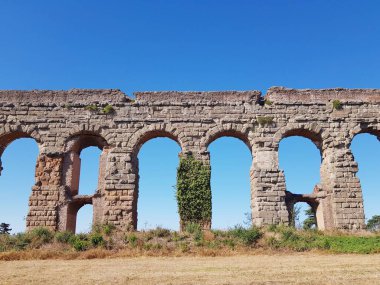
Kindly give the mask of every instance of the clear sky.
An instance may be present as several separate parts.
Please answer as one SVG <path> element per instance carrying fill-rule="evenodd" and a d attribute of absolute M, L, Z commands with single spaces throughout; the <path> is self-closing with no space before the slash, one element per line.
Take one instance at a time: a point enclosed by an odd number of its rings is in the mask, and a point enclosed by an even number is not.
<path fill-rule="evenodd" d="M 298 88 L 346 87 L 351 88 L 380 88 L 380 1 L 287 1 L 283 0 L 249 1 L 170 0 L 132 1 L 68 0 L 64 1 L 36 0 L 32 1 L 0 0 L 0 89 L 59 89 L 82 88 L 119 88 L 132 97 L 134 91 L 165 90 L 260 90 L 264 93 L 271 86 L 284 86 Z M 168 139 L 157 139 L 145 143 L 139 155 L 140 161 L 139 228 L 160 225 L 178 229 L 178 218 L 174 196 L 175 175 L 178 159 L 179 145 Z M 252 157 L 246 146 L 236 139 L 223 138 L 210 145 L 212 170 L 213 206 L 213 225 L 221 228 L 244 222 L 244 213 L 249 212 L 249 169 Z M 2 158 L 5 170 L 0 179 L 0 221 L 10 222 L 16 232 L 23 229 L 28 197 L 33 183 L 34 168 L 38 147 L 33 141 L 24 139 L 12 143 L 5 151 Z M 280 167 L 285 170 L 288 189 L 297 193 L 308 193 L 319 180 L 320 155 L 314 145 L 302 138 L 287 138 L 280 145 Z M 375 179 L 379 172 L 380 143 L 372 136 L 362 135 L 355 138 L 352 149 L 360 168 L 358 175 L 362 181 L 367 217 L 380 213 L 380 190 Z M 98 150 L 90 149 L 82 153 L 83 162 L 80 193 L 90 193 L 96 186 Z M 90 207 L 79 212 L 78 228 L 85 231 L 89 225 Z"/>

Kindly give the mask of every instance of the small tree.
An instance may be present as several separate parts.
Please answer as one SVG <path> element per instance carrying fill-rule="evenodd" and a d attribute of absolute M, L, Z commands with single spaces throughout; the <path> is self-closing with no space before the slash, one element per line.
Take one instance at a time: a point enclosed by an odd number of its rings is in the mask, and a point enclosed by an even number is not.
<path fill-rule="evenodd" d="M 306 218 L 303 223 L 303 229 L 308 230 L 306 229 L 311 229 L 317 226 L 315 213 L 311 207 L 309 207 L 309 208 L 305 210 Z"/>
<path fill-rule="evenodd" d="M 371 231 L 380 231 L 380 215 L 375 215 L 370 219 L 368 220 L 367 225 L 367 229 Z"/>
<path fill-rule="evenodd" d="M 291 213 L 291 226 L 293 227 L 297 227 L 299 226 L 300 214 L 300 210 L 302 208 L 298 205 L 294 205 Z"/>
<path fill-rule="evenodd" d="M 10 228 L 10 224 L 5 223 L 1 223 L 0 226 L 0 234 L 10 234 L 10 232 L 12 229 Z"/>

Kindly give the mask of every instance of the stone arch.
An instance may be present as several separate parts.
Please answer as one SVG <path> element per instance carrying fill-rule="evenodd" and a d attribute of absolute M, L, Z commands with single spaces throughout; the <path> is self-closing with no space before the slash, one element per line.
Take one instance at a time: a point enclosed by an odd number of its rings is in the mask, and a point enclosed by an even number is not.
<path fill-rule="evenodd" d="M 9 126 L 6 126 L 6 132 L 2 134 L 0 134 L 0 176 L 3 169 L 1 158 L 2 155 L 5 150 L 9 144 L 10 144 L 14 141 L 21 138 L 31 138 L 36 142 L 39 149 L 39 151 L 41 151 L 42 143 L 40 134 L 33 127 L 29 127 L 18 125 L 13 125 Z"/>
<path fill-rule="evenodd" d="M 73 196 L 78 194 L 79 181 L 80 171 L 80 154 L 82 150 L 86 148 L 91 146 L 98 147 L 102 152 L 100 160 L 99 179 L 98 189 L 97 192 L 101 190 L 103 183 L 104 183 L 103 178 L 105 170 L 106 156 L 108 152 L 111 147 L 108 143 L 100 134 L 92 132 L 86 131 L 82 131 L 74 134 L 67 139 L 64 146 L 63 179 L 63 184 L 69 189 L 69 193 Z"/>
<path fill-rule="evenodd" d="M 81 151 L 85 148 L 92 146 L 98 147 L 98 148 L 102 150 L 107 147 L 109 147 L 109 145 L 106 139 L 98 133 L 86 131 L 81 131 L 83 132 L 76 133 L 70 136 L 66 141 L 64 147 L 64 152 L 68 152 L 72 151 L 78 154 L 79 155 Z"/>
<path fill-rule="evenodd" d="M 1 159 L 4 152 L 7 147 L 13 142 L 18 139 L 27 138 L 33 139 L 34 143 L 38 146 L 38 152 L 35 163 L 39 161 L 38 157 L 41 151 L 42 145 L 41 137 L 34 127 L 30 126 L 12 125 L 4 125 L 5 132 L 0 134 L 0 176 L 1 176 L 3 169 L 2 159 Z M 31 205 L 31 201 L 36 184 L 33 185 L 35 186 L 29 185 L 33 188 L 27 192 L 29 197 L 29 205 Z M 26 219 L 26 225 L 28 229 L 31 210 L 31 207 L 28 208 Z M 35 164 L 34 167 L 35 167 L 34 176 L 36 176 L 38 172 L 38 165 Z"/>
<path fill-rule="evenodd" d="M 349 136 L 349 148 L 351 145 L 352 141 L 356 135 L 364 133 L 367 133 L 376 136 L 379 141 L 380 141 L 380 125 L 372 125 L 367 123 L 363 123 L 358 125 L 350 131 Z"/>
<path fill-rule="evenodd" d="M 79 211 L 83 206 L 88 205 L 93 205 L 93 200 L 91 196 L 80 196 L 82 197 L 77 197 L 72 200 L 67 206 L 67 221 L 66 230 L 70 231 L 74 233 L 75 233 L 76 229 L 77 215 Z"/>
<path fill-rule="evenodd" d="M 223 124 L 217 125 L 211 128 L 202 136 L 200 148 L 201 152 L 208 156 L 208 162 L 210 165 L 211 175 L 212 176 L 217 177 L 213 171 L 213 167 L 211 165 L 212 157 L 212 153 L 209 152 L 209 148 L 211 144 L 219 139 L 227 137 L 237 139 L 239 144 L 243 143 L 248 149 L 250 156 L 250 165 L 244 174 L 248 179 L 249 184 L 247 188 L 245 186 L 240 188 L 242 195 L 246 195 L 247 201 L 246 205 L 252 208 L 251 203 L 253 195 L 253 182 L 251 178 L 250 171 L 253 162 L 252 143 L 253 133 L 251 127 L 253 125 L 245 124 L 239 124 L 225 123 Z M 225 199 L 225 198 L 219 199 L 227 193 L 217 195 L 219 191 L 215 191 L 214 185 L 211 185 L 211 192 L 212 216 L 216 213 L 220 213 L 222 208 L 227 206 L 231 210 L 231 214 L 241 213 L 242 206 L 241 202 L 237 207 L 236 201 L 232 204 L 230 198 Z M 216 224 L 217 222 L 215 218 L 211 218 L 209 227 L 212 223 Z M 230 196 L 230 193 L 226 194 Z"/>
<path fill-rule="evenodd" d="M 140 149 L 144 143 L 152 139 L 162 137 L 166 137 L 171 139 L 178 143 L 183 153 L 185 148 L 184 141 L 184 134 L 174 127 L 170 125 L 166 124 L 151 124 L 153 125 L 148 125 L 139 130 L 134 133 L 128 141 L 127 148 L 136 158 Z"/>
<path fill-rule="evenodd" d="M 185 138 L 184 134 L 175 127 L 171 125 L 167 124 L 151 124 L 145 126 L 134 133 L 127 142 L 127 146 L 126 150 L 131 153 L 131 158 L 129 162 L 128 162 L 130 170 L 133 176 L 133 185 L 132 218 L 132 225 L 135 230 L 137 230 L 138 218 L 138 212 L 139 182 L 139 164 L 138 155 L 142 146 L 150 140 L 157 138 L 168 138 L 176 142 L 179 146 L 182 153 L 186 152 L 185 147 Z"/>
<path fill-rule="evenodd" d="M 362 187 L 365 182 L 365 176 L 360 177 L 357 172 L 361 169 L 365 169 L 362 164 L 360 164 L 351 146 L 353 141 L 358 135 L 363 134 L 368 134 L 376 137 L 380 143 L 380 124 L 361 123 L 354 128 L 349 132 L 349 141 L 346 153 L 351 159 L 352 172 L 357 182 L 358 187 L 357 187 L 356 199 L 359 199 L 362 208 L 364 220 L 371 217 L 366 216 L 365 211 L 367 207 L 370 208 L 368 201 L 366 197 L 367 193 L 368 193 L 366 187 Z M 374 198 L 376 199 L 372 199 L 373 202 L 378 202 L 378 198 Z"/>
<path fill-rule="evenodd" d="M 312 123 L 310 124 L 294 124 L 286 126 L 277 131 L 274 137 L 275 148 L 278 152 L 280 143 L 284 139 L 290 137 L 297 136 L 305 138 L 311 141 L 315 145 L 319 152 L 320 156 L 320 180 L 318 183 L 322 182 L 324 172 L 323 167 L 323 140 L 324 134 L 321 128 L 316 124 Z M 310 206 L 316 215 L 317 222 L 317 226 L 322 229 L 325 227 L 324 214 L 322 210 L 325 206 L 322 205 L 322 201 L 325 195 L 326 195 L 320 184 L 317 184 L 309 194 L 298 194 L 289 192 L 285 187 L 286 196 L 285 201 L 289 217 L 289 223 L 292 222 L 291 216 L 294 205 L 299 202 L 305 202 Z M 285 173 L 281 170 L 283 174 L 285 180 Z"/>
<path fill-rule="evenodd" d="M 251 136 L 252 136 L 251 131 L 248 126 L 244 125 L 226 124 L 222 124 L 224 125 L 219 125 L 209 129 L 203 137 L 201 143 L 202 151 L 207 152 L 208 146 L 214 141 L 222 137 L 233 137 L 238 139 L 242 141 L 248 148 L 252 155 L 252 151 Z"/>
<path fill-rule="evenodd" d="M 63 169 L 62 176 L 62 182 L 65 189 L 65 200 L 60 207 L 59 222 L 61 230 L 67 230 L 75 232 L 76 224 L 76 217 L 78 212 L 81 207 L 87 204 L 93 204 L 93 223 L 97 223 L 99 218 L 101 218 L 103 209 L 103 197 L 105 189 L 105 172 L 107 159 L 107 155 L 111 147 L 110 145 L 104 137 L 98 133 L 93 131 L 82 131 L 74 133 L 65 140 L 64 149 Z M 79 190 L 80 168 L 81 161 L 80 156 L 82 150 L 91 146 L 98 147 L 102 152 L 100 156 L 98 183 L 97 189 L 93 195 L 80 195 Z"/>
<path fill-rule="evenodd" d="M 315 122 L 310 124 L 306 124 L 302 125 L 296 124 L 292 125 L 288 125 L 282 128 L 275 133 L 274 138 L 274 142 L 277 150 L 282 139 L 293 136 L 298 136 L 306 138 L 312 141 L 316 146 L 322 155 L 323 140 L 323 136 L 322 129 Z"/>
<path fill-rule="evenodd" d="M 105 128 L 99 125 L 93 125 L 86 123 L 87 124 L 83 124 L 71 126 L 70 131 L 68 136 L 64 138 L 60 138 L 62 139 L 62 143 L 64 150 L 67 150 L 68 146 L 70 146 L 70 141 L 74 140 L 77 137 L 86 135 L 91 136 L 96 136 L 102 138 L 107 144 L 108 145 L 112 145 L 114 144 L 113 139 L 113 132 L 110 132 L 108 128 Z"/>
<path fill-rule="evenodd" d="M 0 157 L 3 152 L 7 146 L 15 140 L 21 138 L 31 138 L 35 140 L 39 147 L 40 149 L 42 142 L 41 137 L 36 128 L 31 126 L 13 125 L 6 125 L 4 129 L 6 129 L 4 133 L 0 134 Z"/>
<path fill-rule="evenodd" d="M 286 190 L 285 201 L 288 212 L 290 226 L 294 220 L 293 213 L 294 206 L 298 203 L 305 203 L 309 205 L 314 213 L 316 220 L 316 228 L 323 227 L 322 212 L 322 208 L 320 204 L 321 193 L 322 189 L 321 190 L 320 185 L 316 185 L 312 193 L 310 194 L 294 194 Z"/>

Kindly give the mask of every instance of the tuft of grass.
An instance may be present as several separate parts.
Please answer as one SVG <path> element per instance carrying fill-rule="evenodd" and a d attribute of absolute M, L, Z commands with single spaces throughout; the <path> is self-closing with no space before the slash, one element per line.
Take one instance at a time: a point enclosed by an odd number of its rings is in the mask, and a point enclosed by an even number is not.
<path fill-rule="evenodd" d="M 132 235 L 129 235 L 125 237 L 125 241 L 133 248 L 137 246 L 138 239 L 136 235 L 134 234 L 130 234 Z"/>
<path fill-rule="evenodd" d="M 266 125 L 270 125 L 272 124 L 274 119 L 273 117 L 265 116 L 261 116 L 257 117 L 257 122 L 262 126 Z"/>
<path fill-rule="evenodd" d="M 201 225 L 199 223 L 189 222 L 187 224 L 186 222 L 185 228 L 185 232 L 190 233 L 188 234 L 193 234 L 197 232 L 202 231 Z"/>
<path fill-rule="evenodd" d="M 191 222 L 190 222 L 186 224 L 185 228 L 185 232 L 186 232 L 192 235 L 193 239 L 195 242 L 197 246 L 199 246 L 203 244 L 204 235 L 202 229 L 201 225 L 197 223 Z"/>
<path fill-rule="evenodd" d="M 113 106 L 109 104 L 108 104 L 102 109 L 102 113 L 107 114 L 111 114 L 115 112 L 115 110 Z"/>
<path fill-rule="evenodd" d="M 333 109 L 337 110 L 341 110 L 343 107 L 343 106 L 340 100 L 336 99 L 335 100 L 334 99 L 332 103 L 333 105 Z"/>
<path fill-rule="evenodd" d="M 88 110 L 94 112 L 98 111 L 98 106 L 94 104 L 89 105 L 85 106 L 85 110 Z"/>
<path fill-rule="evenodd" d="M 265 105 L 267 105 L 271 106 L 273 103 L 273 102 L 267 99 L 265 99 L 264 102 Z"/>

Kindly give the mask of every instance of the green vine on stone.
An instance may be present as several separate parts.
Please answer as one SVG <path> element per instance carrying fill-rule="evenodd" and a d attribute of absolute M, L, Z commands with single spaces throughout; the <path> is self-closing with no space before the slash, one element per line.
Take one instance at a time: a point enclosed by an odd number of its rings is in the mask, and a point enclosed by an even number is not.
<path fill-rule="evenodd" d="M 191 154 L 185 157 L 181 157 L 177 173 L 177 191 L 176 195 L 178 204 L 178 209 L 182 224 L 184 226 L 189 223 L 197 223 L 204 226 L 206 223 L 210 223 L 212 214 L 210 181 L 211 175 L 210 166 L 199 160 L 196 160 Z"/>

